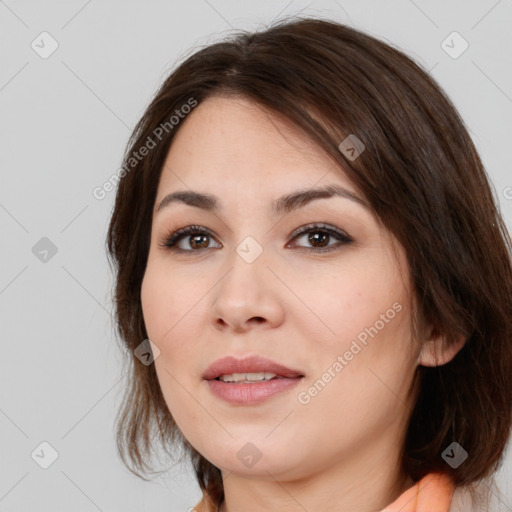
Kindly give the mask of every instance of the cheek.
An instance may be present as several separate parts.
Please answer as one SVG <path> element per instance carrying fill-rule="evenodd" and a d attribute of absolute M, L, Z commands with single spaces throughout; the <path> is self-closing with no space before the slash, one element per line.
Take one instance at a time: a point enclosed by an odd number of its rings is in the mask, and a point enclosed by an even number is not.
<path fill-rule="evenodd" d="M 207 300 L 199 300 L 206 292 L 199 289 L 198 279 L 191 283 L 185 275 L 176 272 L 172 273 L 165 267 L 155 262 L 148 265 L 144 277 L 141 288 L 141 301 L 145 325 L 148 337 L 160 348 L 160 355 L 155 362 L 159 378 L 163 379 L 164 389 L 179 387 L 177 381 L 172 378 L 170 374 L 175 375 L 180 382 L 194 375 L 194 364 L 198 359 L 197 343 L 204 331 L 204 319 L 207 314 Z"/>
<path fill-rule="evenodd" d="M 145 325 L 149 337 L 156 342 L 166 340 L 179 321 L 185 317 L 188 309 L 190 309 L 189 303 L 193 303 L 194 297 L 189 287 L 185 286 L 178 273 L 173 274 L 158 264 L 149 262 L 141 286 L 141 301 Z"/>
<path fill-rule="evenodd" d="M 388 331 L 403 314 L 398 311 L 404 309 L 404 298 L 406 294 L 401 281 L 397 280 L 391 269 L 371 262 L 367 264 L 355 265 L 322 275 L 311 275 L 306 279 L 295 280 L 293 288 L 300 301 L 297 305 L 296 320 L 301 323 L 307 322 L 310 333 L 313 329 L 319 333 L 315 338 L 321 337 L 331 349 L 335 346 L 341 349 L 353 339 L 359 337 L 364 343 L 366 330 L 377 324 L 377 329 Z"/>
<path fill-rule="evenodd" d="M 325 347 L 315 365 L 318 370 L 311 374 L 301 396 L 303 406 L 297 409 L 305 415 L 303 420 L 308 421 L 313 440 L 316 436 L 326 436 L 331 439 L 361 439 L 370 432 L 385 428 L 400 418 L 406 409 L 404 406 L 414 371 L 413 355 L 409 348 L 410 342 L 404 308 L 396 316 L 383 326 L 379 323 L 376 328 L 359 319 L 361 327 L 354 330 L 352 322 L 334 342 Z M 356 337 L 359 331 L 365 335 L 365 344 Z M 339 330 L 344 329 L 340 323 Z"/>
<path fill-rule="evenodd" d="M 407 291 L 394 265 L 385 265 L 383 259 L 377 258 L 373 261 L 360 261 L 360 265 L 354 264 L 340 271 L 328 281 L 328 285 L 315 287 L 302 284 L 302 288 L 297 288 L 304 298 L 304 302 L 312 305 L 311 310 L 316 314 L 297 315 L 296 321 L 301 323 L 301 331 L 309 334 L 305 352 L 310 354 L 310 361 L 316 370 L 308 384 L 320 380 L 318 387 L 322 390 L 324 381 L 329 391 L 322 391 L 322 398 L 317 401 L 318 407 L 322 402 L 327 410 L 330 403 L 343 403 L 345 408 L 356 413 L 361 403 L 380 402 L 385 407 L 385 399 L 394 397 L 382 380 L 394 391 L 399 391 L 410 375 L 412 356 L 412 345 Z"/>

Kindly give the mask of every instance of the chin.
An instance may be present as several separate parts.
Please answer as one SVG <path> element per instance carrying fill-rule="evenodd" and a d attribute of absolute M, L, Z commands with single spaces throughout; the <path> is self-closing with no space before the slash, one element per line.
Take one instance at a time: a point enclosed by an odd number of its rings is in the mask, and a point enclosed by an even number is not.
<path fill-rule="evenodd" d="M 287 449 L 282 445 L 279 451 L 270 449 L 268 445 L 262 447 L 262 443 L 253 443 L 250 441 L 244 441 L 237 444 L 236 448 L 232 447 L 226 447 L 221 451 L 222 455 L 214 454 L 210 461 L 217 467 L 223 471 L 230 472 L 248 477 L 256 477 L 263 480 L 274 480 L 274 478 L 285 479 L 295 479 L 304 476 L 302 472 L 307 465 L 302 458 L 298 457 L 297 448 Z"/>

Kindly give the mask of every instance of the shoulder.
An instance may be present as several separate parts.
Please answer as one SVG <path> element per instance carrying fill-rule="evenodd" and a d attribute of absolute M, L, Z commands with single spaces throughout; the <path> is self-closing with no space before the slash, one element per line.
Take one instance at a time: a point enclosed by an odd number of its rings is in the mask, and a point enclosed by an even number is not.
<path fill-rule="evenodd" d="M 192 508 L 190 508 L 188 512 L 218 512 L 217 507 L 212 504 L 211 500 L 207 500 L 203 494 L 203 498 Z"/>

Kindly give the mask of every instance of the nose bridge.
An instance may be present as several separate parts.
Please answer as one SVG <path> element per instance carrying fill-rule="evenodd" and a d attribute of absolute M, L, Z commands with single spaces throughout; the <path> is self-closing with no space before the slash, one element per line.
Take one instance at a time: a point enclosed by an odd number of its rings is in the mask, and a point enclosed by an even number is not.
<path fill-rule="evenodd" d="M 269 271 L 266 269 L 267 261 L 268 251 L 264 251 L 263 246 L 253 236 L 247 236 L 235 247 L 227 262 L 229 266 L 230 270 L 226 277 L 225 285 L 234 286 L 234 292 L 239 293 L 245 291 L 249 294 L 257 294 L 260 287 L 264 282 L 264 274 Z M 236 289 L 240 286 L 240 290 Z"/>
<path fill-rule="evenodd" d="M 259 323 L 263 318 L 273 324 L 277 323 L 281 313 L 281 307 L 277 295 L 277 290 L 273 290 L 269 280 L 273 274 L 266 268 L 269 264 L 268 251 L 263 251 L 263 246 L 251 237 L 245 237 L 234 249 L 230 256 L 225 260 L 226 270 L 222 273 L 224 277 L 218 284 L 211 309 L 212 321 L 218 325 L 219 323 L 226 324 L 240 331 L 250 319 L 255 318 Z"/>

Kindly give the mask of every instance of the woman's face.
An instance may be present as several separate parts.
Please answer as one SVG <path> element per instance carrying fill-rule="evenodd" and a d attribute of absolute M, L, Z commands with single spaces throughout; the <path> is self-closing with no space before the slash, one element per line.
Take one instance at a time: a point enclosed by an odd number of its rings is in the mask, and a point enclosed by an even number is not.
<path fill-rule="evenodd" d="M 222 470 L 265 478 L 299 478 L 335 465 L 347 465 L 356 474 L 392 466 L 398 457 L 411 405 L 409 391 L 419 355 L 419 345 L 411 339 L 410 287 L 405 253 L 399 244 L 393 252 L 392 239 L 363 202 L 339 195 L 273 204 L 280 198 L 301 191 L 312 191 L 332 185 L 363 199 L 334 162 L 291 125 L 269 115 L 248 100 L 211 97 L 199 105 L 182 121 L 166 160 L 159 183 L 151 234 L 151 244 L 141 295 L 144 319 L 149 339 L 161 350 L 154 363 L 166 404 L 185 438 L 205 457 Z M 205 380 L 204 374 L 212 363 L 227 355 L 241 360 L 253 355 L 267 358 L 297 372 L 302 377 L 272 380 L 266 383 L 235 383 Z M 214 195 L 216 207 L 207 202 L 175 200 L 156 211 L 162 199 L 178 191 Z M 193 232 L 181 236 L 172 247 L 163 247 L 170 234 L 187 226 L 197 226 Z M 406 271 L 402 280 L 399 265 Z M 297 233 L 313 223 L 318 225 Z"/>

